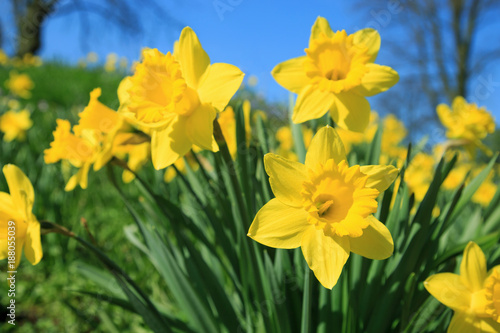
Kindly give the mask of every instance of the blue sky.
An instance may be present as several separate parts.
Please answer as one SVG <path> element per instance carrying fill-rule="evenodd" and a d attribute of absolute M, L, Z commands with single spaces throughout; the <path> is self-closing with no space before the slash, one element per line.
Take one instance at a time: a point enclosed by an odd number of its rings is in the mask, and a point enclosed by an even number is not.
<path fill-rule="evenodd" d="M 102 61 L 108 53 L 113 52 L 130 60 L 136 60 L 142 47 L 154 47 L 163 52 L 172 50 L 173 42 L 178 38 L 183 26 L 191 26 L 197 34 L 203 46 L 211 58 L 211 62 L 224 62 L 233 64 L 241 68 L 248 75 L 256 75 L 259 80 L 257 90 L 271 100 L 286 102 L 289 93 L 272 79 L 270 72 L 275 65 L 290 58 L 303 55 L 308 43 L 309 34 L 312 24 L 319 15 L 327 18 L 333 30 L 345 29 L 349 34 L 364 27 L 376 27 L 382 38 L 382 47 L 376 62 L 396 68 L 402 77 L 406 74 L 406 68 L 398 68 L 405 62 L 386 48 L 388 38 L 401 37 L 396 30 L 397 25 L 392 23 L 403 8 L 394 0 L 390 0 L 378 7 L 354 7 L 351 2 L 324 0 L 301 1 L 227 0 L 197 0 L 179 1 L 155 0 L 163 5 L 168 13 L 165 17 L 152 13 L 153 9 L 144 5 L 148 2 L 144 0 L 122 0 L 132 3 L 143 28 L 142 33 L 131 36 L 99 16 L 91 14 L 85 17 L 78 13 L 61 14 L 52 16 L 44 26 L 41 56 L 45 59 L 57 59 L 70 63 L 75 63 L 90 51 L 96 52 Z M 470 88 L 472 96 L 478 104 L 486 106 L 494 115 L 496 119 L 500 119 L 500 71 L 497 65 L 472 81 Z M 89 27 L 89 35 L 83 38 L 82 19 L 86 19 Z M 378 100 L 384 98 L 383 94 L 372 101 L 376 109 Z M 61 0 L 62 7 L 73 0 Z M 402 43 L 410 43 L 413 41 L 402 38 Z M 1 1 L 0 10 L 6 6 L 6 2 Z M 174 18 L 178 21 L 173 23 L 169 16 Z M 393 89 L 400 89 L 397 84 Z"/>

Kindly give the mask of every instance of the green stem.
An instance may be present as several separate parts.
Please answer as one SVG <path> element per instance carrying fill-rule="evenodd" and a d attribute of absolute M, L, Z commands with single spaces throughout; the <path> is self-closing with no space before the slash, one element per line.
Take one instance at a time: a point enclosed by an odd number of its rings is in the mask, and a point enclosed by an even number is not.
<path fill-rule="evenodd" d="M 219 146 L 219 150 L 226 165 L 228 169 L 228 172 L 232 187 L 233 187 L 238 208 L 240 217 L 243 222 L 245 228 L 248 229 L 250 226 L 250 221 L 248 217 L 247 208 L 245 204 L 241 195 L 243 193 L 240 186 L 239 182 L 236 176 L 235 164 L 231 156 L 225 139 L 220 126 L 216 118 L 213 123 L 214 125 L 214 136 Z"/>
<path fill-rule="evenodd" d="M 301 329 L 301 333 L 306 333 L 310 332 L 311 324 L 311 305 L 312 283 L 312 272 L 309 267 L 305 265 L 304 285 L 302 312 Z"/>

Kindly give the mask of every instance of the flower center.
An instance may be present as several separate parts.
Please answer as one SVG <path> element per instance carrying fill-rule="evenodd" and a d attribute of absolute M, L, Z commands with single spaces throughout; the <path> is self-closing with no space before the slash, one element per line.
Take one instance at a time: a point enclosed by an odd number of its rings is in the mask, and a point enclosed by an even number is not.
<path fill-rule="evenodd" d="M 174 114 L 185 116 L 190 115 L 199 104 L 199 99 L 196 91 L 188 87 L 182 75 L 180 65 L 170 53 L 164 55 L 156 49 L 144 51 L 144 59 L 142 63 L 137 65 L 135 74 L 132 77 L 132 86 L 130 90 L 131 102 L 129 108 L 135 115 L 138 121 L 155 126 L 161 126 L 170 120 Z"/>
<path fill-rule="evenodd" d="M 499 269 L 494 269 L 491 275 L 486 279 L 485 284 L 487 304 L 486 307 L 486 313 L 492 317 L 496 321 L 500 324 L 500 274 Z"/>
<path fill-rule="evenodd" d="M 366 188 L 365 185 L 368 177 L 360 171 L 359 166 L 349 167 L 345 161 L 336 164 L 332 158 L 323 165 L 319 165 L 310 171 L 308 180 L 303 183 L 302 195 L 303 199 L 303 206 L 308 212 L 308 222 L 315 225 L 317 229 L 323 229 L 326 234 L 342 236 L 358 237 L 362 235 L 363 231 L 368 225 L 366 218 L 377 210 L 376 198 L 379 193 L 376 189 Z"/>
<path fill-rule="evenodd" d="M 327 37 L 324 33 L 310 42 L 309 48 L 305 50 L 307 56 L 304 63 L 306 75 L 311 78 L 312 82 L 317 84 L 320 90 L 338 93 L 342 91 L 346 91 L 360 84 L 361 80 L 367 69 L 364 65 L 369 61 L 369 57 L 367 53 L 368 49 L 359 45 L 354 45 L 353 40 L 353 35 L 348 36 L 344 30 L 338 31 L 331 37 Z"/>

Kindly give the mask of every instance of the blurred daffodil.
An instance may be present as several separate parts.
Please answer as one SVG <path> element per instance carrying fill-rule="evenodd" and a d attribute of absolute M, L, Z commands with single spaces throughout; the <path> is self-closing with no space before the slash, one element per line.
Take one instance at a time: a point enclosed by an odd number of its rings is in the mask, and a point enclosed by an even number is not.
<path fill-rule="evenodd" d="M 484 254 L 478 245 L 473 242 L 469 242 L 464 251 L 463 258 L 460 267 L 460 275 L 449 273 L 441 273 L 433 275 L 426 279 L 424 285 L 428 292 L 443 304 L 450 308 L 455 312 L 448 329 L 448 333 L 469 332 L 500 332 L 500 265 L 496 266 L 487 273 L 486 259 Z"/>
<path fill-rule="evenodd" d="M 79 169 L 78 173 L 71 177 L 65 188 L 66 191 L 71 191 L 78 185 L 84 189 L 87 187 L 88 179 L 88 173 L 92 164 L 95 171 L 103 167 L 113 156 L 114 139 L 118 131 L 124 124 L 123 117 L 97 100 L 102 91 L 98 88 L 92 91 L 90 95 L 91 97 L 88 105 L 79 115 L 80 119 L 78 125 L 73 127 L 73 133 L 71 133 L 71 125 L 67 120 L 57 119 L 57 125 L 56 129 L 53 133 L 54 139 L 49 148 L 44 151 L 44 155 L 45 163 L 55 163 L 61 160 L 67 160 L 74 166 Z"/>
<path fill-rule="evenodd" d="M 329 110 L 333 120 L 342 128 L 358 132 L 363 132 L 369 123 L 370 113 L 370 106 L 365 97 L 374 95 L 387 90 L 399 81 L 399 75 L 391 68 L 373 63 L 377 56 L 380 46 L 380 36 L 376 30 L 368 28 L 349 35 L 344 30 L 333 33 L 326 18 L 318 17 L 312 28 L 309 44 L 305 56 L 294 58 L 279 64 L 273 69 L 272 75 L 279 84 L 298 95 L 292 119 L 296 124 L 321 117 Z"/>
<path fill-rule="evenodd" d="M 454 140 L 454 145 L 460 145 L 464 146 L 471 156 L 474 156 L 476 147 L 491 155 L 491 151 L 481 142 L 489 133 L 493 133 L 495 129 L 495 123 L 493 118 L 489 112 L 483 107 L 479 108 L 476 104 L 469 104 L 463 97 L 457 96 L 453 101 L 451 108 L 444 104 L 437 105 L 437 113 L 442 123 L 447 129 L 446 135 L 449 139 Z"/>
<path fill-rule="evenodd" d="M 393 253 L 393 241 L 389 230 L 372 215 L 377 209 L 377 198 L 394 180 L 398 174 L 398 170 L 392 166 L 348 166 L 343 144 L 333 128 L 325 126 L 314 136 L 306 156 L 305 164 L 290 161 L 274 154 L 266 154 L 264 160 L 266 171 L 270 178 L 271 189 L 276 197 L 259 210 L 248 232 L 248 236 L 262 244 L 272 247 L 290 249 L 300 247 L 309 266 L 323 286 L 330 289 L 335 285 L 351 252 L 373 259 L 385 259 Z"/>
<path fill-rule="evenodd" d="M 162 169 L 170 165 L 183 156 L 195 145 L 207 150 L 218 151 L 218 146 L 213 137 L 213 124 L 217 111 L 222 111 L 241 84 L 244 74 L 236 67 L 228 64 L 220 63 L 210 64 L 210 59 L 202 47 L 194 31 L 187 26 L 181 33 L 179 42 L 175 44 L 173 53 L 163 54 L 156 49 L 147 49 L 143 51 L 143 61 L 136 66 L 134 75 L 125 79 L 131 81 L 122 85 L 128 88 L 120 93 L 127 94 L 129 98 L 122 98 L 124 107 L 119 108 L 121 112 L 125 113 L 142 126 L 150 128 L 151 132 L 151 151 L 153 164 L 156 169 Z"/>
<path fill-rule="evenodd" d="M 177 175 L 177 171 L 184 175 L 187 174 L 187 170 L 186 161 L 190 169 L 191 168 L 194 171 L 198 170 L 199 166 L 194 159 L 190 151 L 183 158 L 179 159 L 172 165 L 167 168 L 164 175 L 164 181 L 168 183 L 171 182 Z M 197 148 L 196 151 L 200 151 L 202 149 Z M 177 168 L 177 170 L 174 169 Z"/>
<path fill-rule="evenodd" d="M 0 259 L 9 259 L 9 261 L 15 261 L 15 267 L 8 266 L 8 270 L 13 271 L 17 268 L 20 263 L 23 250 L 26 257 L 31 264 L 35 265 L 41 261 L 43 255 L 40 237 L 40 224 L 32 212 L 35 197 L 33 187 L 30 181 L 22 171 L 15 165 L 10 164 L 3 167 L 3 173 L 7 181 L 10 193 L 0 192 Z"/>
<path fill-rule="evenodd" d="M 0 116 L 0 131 L 4 133 L 3 140 L 9 142 L 15 140 L 24 140 L 26 136 L 26 131 L 32 127 L 33 123 L 30 117 L 30 112 L 27 110 L 22 110 L 18 112 L 11 110 Z"/>
<path fill-rule="evenodd" d="M 5 52 L 1 49 L 0 50 L 0 65 L 6 65 L 8 63 L 9 59 L 9 58 Z"/>
<path fill-rule="evenodd" d="M 34 83 L 28 75 L 23 73 L 19 74 L 12 70 L 9 74 L 9 79 L 5 83 L 6 88 L 10 91 L 15 95 L 20 97 L 26 99 L 31 97 L 31 91 L 34 87 Z"/>
<path fill-rule="evenodd" d="M 115 71 L 117 66 L 118 60 L 118 55 L 115 53 L 111 53 L 107 55 L 105 65 L 104 63 L 104 68 L 106 72 L 111 72 Z"/>
<path fill-rule="evenodd" d="M 414 193 L 416 201 L 421 202 L 423 199 L 429 187 L 434 175 L 433 173 L 435 162 L 434 158 L 430 155 L 423 152 L 420 152 L 414 156 L 407 168 L 404 179 L 410 189 L 411 192 Z"/>

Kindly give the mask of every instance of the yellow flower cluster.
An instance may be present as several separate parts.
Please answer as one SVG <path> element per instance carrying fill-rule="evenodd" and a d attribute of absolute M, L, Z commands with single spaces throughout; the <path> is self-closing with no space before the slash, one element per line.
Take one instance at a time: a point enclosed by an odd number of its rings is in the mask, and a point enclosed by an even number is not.
<path fill-rule="evenodd" d="M 32 54 L 26 54 L 22 57 L 15 57 L 9 58 L 5 51 L 0 48 L 0 65 L 4 66 L 21 67 L 40 67 L 43 63 L 40 57 Z"/>

